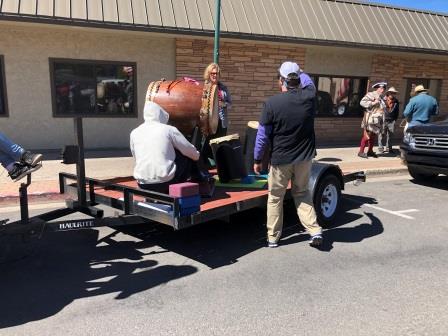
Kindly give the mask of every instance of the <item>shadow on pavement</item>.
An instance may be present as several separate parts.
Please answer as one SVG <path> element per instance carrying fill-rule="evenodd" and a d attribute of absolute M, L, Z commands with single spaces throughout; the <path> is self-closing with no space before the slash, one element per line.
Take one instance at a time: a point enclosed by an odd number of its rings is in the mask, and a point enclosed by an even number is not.
<path fill-rule="evenodd" d="M 430 179 L 426 181 L 418 181 L 414 179 L 411 179 L 410 182 L 414 184 L 435 188 L 442 190 L 448 190 L 448 176 L 439 175 L 433 179 Z"/>
<path fill-rule="evenodd" d="M 351 200 L 350 202 L 347 198 L 344 202 L 339 216 L 334 224 L 325 228 L 323 233 L 324 241 L 322 245 L 318 249 L 325 252 L 330 252 L 333 248 L 333 242 L 352 243 L 360 242 L 363 240 L 381 234 L 384 230 L 382 223 L 376 216 L 371 213 L 364 212 L 364 214 L 370 221 L 370 223 L 364 223 L 350 227 L 351 226 L 342 227 L 364 217 L 362 215 L 350 212 L 351 211 L 360 208 L 362 204 L 375 204 L 377 203 L 376 199 L 368 197 L 351 195 L 343 195 Z M 307 241 L 310 237 L 300 225 L 294 232 L 290 233 L 288 238 L 280 240 L 280 245 L 287 245 Z"/>
<path fill-rule="evenodd" d="M 339 158 L 327 157 L 323 157 L 325 158 L 321 158 L 316 161 L 323 162 L 340 162 L 343 160 Z"/>
<path fill-rule="evenodd" d="M 0 329 L 19 325 L 53 316 L 75 300 L 105 294 L 116 293 L 115 299 L 124 299 L 141 292 L 179 278 L 193 274 L 198 270 L 194 267 L 186 265 L 182 266 L 164 265 L 158 266 L 156 261 L 145 258 L 145 254 L 137 250 L 139 243 L 129 241 L 119 242 L 109 239 L 98 241 L 98 230 L 85 230 L 74 232 L 49 234 L 35 246 L 34 254 L 20 260 L 0 264 L 0 290 L 1 304 Z"/>
<path fill-rule="evenodd" d="M 266 209 L 259 208 L 246 211 L 231 217 L 230 222 L 218 221 L 213 221 L 179 231 L 173 231 L 162 225 L 155 226 L 151 228 L 147 226 L 133 226 L 121 232 L 134 236 L 151 245 L 157 245 L 165 249 L 201 263 L 213 269 L 232 264 L 238 261 L 241 257 L 266 246 Z M 332 235 L 331 231 L 360 219 L 364 216 L 349 211 L 359 209 L 362 203 L 376 204 L 375 198 L 349 195 L 357 202 L 344 201 L 341 213 L 335 224 L 325 230 L 325 240 L 328 233 L 328 243 L 331 247 L 325 247 L 328 251 L 332 249 L 333 242 L 345 236 L 345 240 L 355 242 L 382 233 L 382 223 L 377 223 L 360 225 L 359 228 L 341 228 Z M 285 203 L 283 239 L 279 240 L 281 245 L 293 244 L 309 240 L 309 236 L 300 224 L 292 201 Z"/>
<path fill-rule="evenodd" d="M 143 226 L 134 226 L 122 231 L 123 232 L 143 240 L 148 244 L 156 245 L 201 263 L 213 269 L 233 264 L 238 261 L 239 258 L 265 246 L 266 222 L 266 211 L 262 209 L 252 209 L 230 217 L 230 221 L 216 220 L 194 226 L 190 228 L 179 231 L 174 231 L 162 225 L 156 225 L 156 229 Z"/>
<path fill-rule="evenodd" d="M 151 255 L 170 251 L 201 263 L 213 269 L 235 263 L 241 257 L 266 246 L 266 209 L 252 209 L 231 217 L 230 221 L 213 221 L 177 232 L 164 225 L 140 225 L 130 227 L 119 231 L 141 239 L 140 241 L 116 241 L 114 237 L 118 231 L 98 241 L 98 230 L 92 230 L 47 234 L 36 246 L 32 255 L 15 261 L 0 264 L 0 289 L 1 307 L 0 328 L 15 326 L 53 316 L 75 300 L 106 294 L 116 293 L 115 299 L 124 299 L 138 293 L 197 272 L 197 268 L 192 266 L 158 265 L 157 261 L 150 259 Z M 345 201 L 339 217 L 335 224 L 324 232 L 325 244 L 321 247 L 322 251 L 332 251 L 334 242 L 355 243 L 382 233 L 383 227 L 380 221 L 373 214 L 365 213 L 371 222 L 351 227 L 342 227 L 362 218 L 363 215 L 350 212 L 360 207 L 364 203 L 376 203 L 375 199 L 349 195 L 358 202 Z M 308 240 L 308 236 L 300 225 L 293 206 L 289 203 L 285 205 L 285 222 L 284 239 L 280 240 L 281 245 L 294 244 Z M 138 250 L 158 245 L 161 249 L 146 254 Z"/>
<path fill-rule="evenodd" d="M 381 221 L 374 214 L 370 213 L 364 212 L 365 216 L 369 217 L 370 223 L 365 223 L 358 225 L 354 227 L 334 228 L 325 231 L 324 236 L 324 243 L 318 249 L 322 251 L 329 252 L 333 249 L 333 242 L 348 243 L 356 243 L 360 242 L 365 239 L 370 238 L 383 233 L 384 229 Z"/>
<path fill-rule="evenodd" d="M 86 149 L 84 154 L 86 159 L 101 158 L 129 157 L 133 156 L 132 155 L 130 149 L 124 148 L 116 149 L 115 147 L 110 149 Z M 44 160 L 61 160 L 61 154 L 62 148 L 59 150 L 33 150 L 41 153 L 44 155 Z"/>

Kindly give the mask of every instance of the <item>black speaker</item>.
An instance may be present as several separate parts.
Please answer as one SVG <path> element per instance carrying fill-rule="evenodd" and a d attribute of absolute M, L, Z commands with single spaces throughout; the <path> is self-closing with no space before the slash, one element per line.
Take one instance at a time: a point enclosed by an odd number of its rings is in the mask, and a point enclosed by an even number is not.
<path fill-rule="evenodd" d="M 62 163 L 67 164 L 76 164 L 78 161 L 79 150 L 78 146 L 74 145 L 65 145 L 61 152 Z"/>
<path fill-rule="evenodd" d="M 220 182 L 226 183 L 233 179 L 240 179 L 247 176 L 247 172 L 244 161 L 242 145 L 237 134 L 231 135 L 211 140 L 210 144 L 216 165 Z"/>

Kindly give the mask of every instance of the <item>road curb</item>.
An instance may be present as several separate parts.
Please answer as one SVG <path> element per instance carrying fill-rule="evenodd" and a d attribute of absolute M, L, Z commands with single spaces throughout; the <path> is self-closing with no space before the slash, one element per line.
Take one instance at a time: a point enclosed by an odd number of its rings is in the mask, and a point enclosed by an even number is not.
<path fill-rule="evenodd" d="M 55 191 L 49 192 L 39 192 L 28 194 L 28 203 L 40 203 L 49 202 L 62 201 L 66 199 L 65 195 Z M 20 201 L 19 195 L 3 195 L 5 196 L 0 195 L 0 210 L 4 206 L 18 205 Z"/>
<path fill-rule="evenodd" d="M 407 167 L 398 167 L 400 168 L 396 168 L 376 169 L 368 169 L 364 170 L 366 176 L 378 177 L 379 176 L 398 175 L 403 175 L 408 174 L 408 170 Z"/>

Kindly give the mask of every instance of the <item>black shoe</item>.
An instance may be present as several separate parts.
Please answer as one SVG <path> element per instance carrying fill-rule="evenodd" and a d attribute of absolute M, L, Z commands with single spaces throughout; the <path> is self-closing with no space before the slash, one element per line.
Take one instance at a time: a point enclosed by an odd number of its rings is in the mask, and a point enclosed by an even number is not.
<path fill-rule="evenodd" d="M 21 160 L 20 158 L 20 163 L 33 167 L 34 167 L 42 161 L 42 154 L 33 154 L 30 152 L 29 151 L 25 151 L 22 155 Z"/>
<path fill-rule="evenodd" d="M 368 157 L 366 153 L 360 152 L 359 151 L 358 156 L 362 158 L 368 159 Z"/>
<path fill-rule="evenodd" d="M 367 152 L 367 156 L 370 157 L 378 158 L 378 155 L 374 152 Z"/>
<path fill-rule="evenodd" d="M 40 164 L 38 164 L 33 167 L 21 164 L 22 163 L 15 163 L 13 168 L 9 173 L 10 178 L 15 182 L 19 180 L 37 170 L 41 168 L 43 166 Z"/>
<path fill-rule="evenodd" d="M 312 236 L 311 236 L 309 241 L 309 245 L 313 247 L 318 247 L 322 245 L 323 239 L 321 234 L 317 234 Z"/>

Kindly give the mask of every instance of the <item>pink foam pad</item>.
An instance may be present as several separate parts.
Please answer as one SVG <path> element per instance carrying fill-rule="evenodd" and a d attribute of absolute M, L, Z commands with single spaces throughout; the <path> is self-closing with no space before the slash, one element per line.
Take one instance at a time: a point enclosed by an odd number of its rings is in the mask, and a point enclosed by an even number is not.
<path fill-rule="evenodd" d="M 169 195 L 173 197 L 183 197 L 194 196 L 199 194 L 199 185 L 196 183 L 188 182 L 186 182 L 182 183 L 169 185 Z"/>

